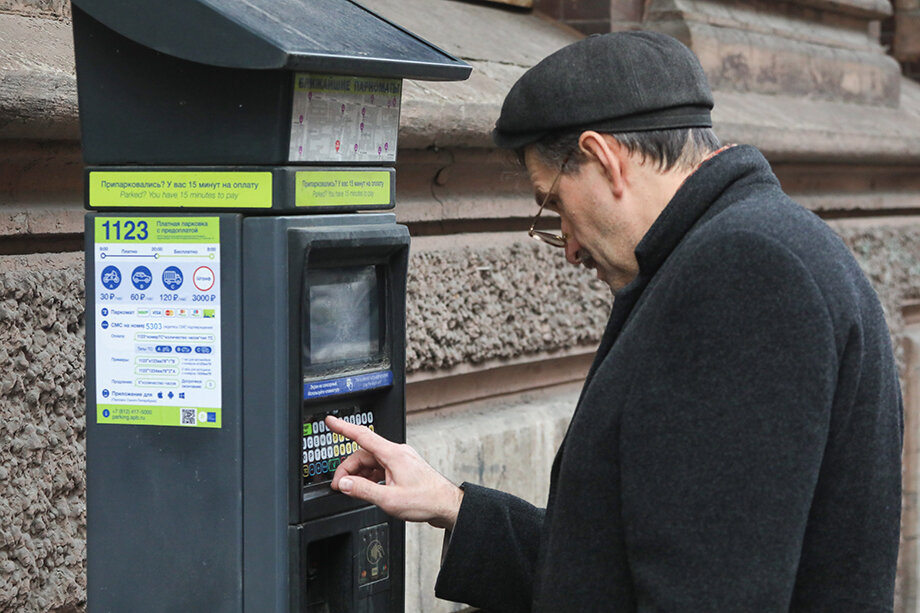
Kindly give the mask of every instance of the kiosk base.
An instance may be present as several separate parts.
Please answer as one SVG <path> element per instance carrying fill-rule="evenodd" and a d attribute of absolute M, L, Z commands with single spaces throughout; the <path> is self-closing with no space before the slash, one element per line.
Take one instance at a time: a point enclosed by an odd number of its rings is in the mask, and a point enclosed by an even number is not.
<path fill-rule="evenodd" d="M 393 550 L 390 546 L 401 548 L 404 541 L 404 523 L 387 516 L 375 507 L 367 507 L 345 514 L 321 519 L 291 527 L 291 611 L 302 613 L 368 613 L 403 610 L 404 584 L 401 575 L 390 572 L 390 559 L 402 560 L 403 552 Z"/>

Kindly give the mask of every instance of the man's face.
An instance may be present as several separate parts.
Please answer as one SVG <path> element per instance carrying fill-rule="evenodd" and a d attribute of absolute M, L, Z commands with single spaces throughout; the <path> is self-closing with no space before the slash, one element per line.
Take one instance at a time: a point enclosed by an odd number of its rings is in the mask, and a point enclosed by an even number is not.
<path fill-rule="evenodd" d="M 561 220 L 561 228 L 567 239 L 565 249 L 566 258 L 570 263 L 583 265 L 596 271 L 597 278 L 603 281 L 615 292 L 628 284 L 639 273 L 634 250 L 640 236 L 635 237 L 635 228 L 628 215 L 629 209 L 614 193 L 601 165 L 589 156 L 587 160 L 582 160 L 577 171 L 560 175 L 547 201 L 546 209 L 558 214 Z M 531 146 L 525 150 L 525 164 L 535 191 L 535 198 L 538 204 L 545 198 L 560 171 L 545 164 Z"/>

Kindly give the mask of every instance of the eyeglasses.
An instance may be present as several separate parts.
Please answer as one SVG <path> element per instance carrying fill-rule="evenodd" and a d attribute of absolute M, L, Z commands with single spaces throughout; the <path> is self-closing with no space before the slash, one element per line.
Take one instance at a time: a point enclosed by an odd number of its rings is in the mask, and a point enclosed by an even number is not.
<path fill-rule="evenodd" d="M 534 229 L 538 220 L 547 203 L 552 196 L 558 182 L 563 173 L 565 166 L 569 159 L 568 155 L 564 160 L 559 171 L 542 201 L 538 211 L 533 220 L 528 233 L 529 236 L 552 246 L 562 248 L 566 247 L 567 238 L 566 234 L 558 234 Z"/>

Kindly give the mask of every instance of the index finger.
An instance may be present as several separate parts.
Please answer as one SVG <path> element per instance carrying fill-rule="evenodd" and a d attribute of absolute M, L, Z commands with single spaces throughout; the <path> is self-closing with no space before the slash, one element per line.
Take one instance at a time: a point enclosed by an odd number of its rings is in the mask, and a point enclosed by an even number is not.
<path fill-rule="evenodd" d="M 329 429 L 357 443 L 363 448 L 377 457 L 385 460 L 388 456 L 390 451 L 396 444 L 384 438 L 369 430 L 367 427 L 356 425 L 331 415 L 326 417 L 325 422 Z"/>

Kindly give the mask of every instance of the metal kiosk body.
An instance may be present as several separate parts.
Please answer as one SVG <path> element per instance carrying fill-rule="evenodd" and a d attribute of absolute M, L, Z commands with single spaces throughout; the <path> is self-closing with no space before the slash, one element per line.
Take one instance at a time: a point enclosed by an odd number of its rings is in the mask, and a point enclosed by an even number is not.
<path fill-rule="evenodd" d="M 172 0 L 124 2 L 74 0 L 73 21 L 86 185 L 86 285 L 88 568 L 88 607 L 93 611 L 309 612 L 396 611 L 404 610 L 404 526 L 376 509 L 331 491 L 328 484 L 335 467 L 357 447 L 326 430 L 322 419 L 330 413 L 370 427 L 396 442 L 405 439 L 405 292 L 409 234 L 387 210 L 394 206 L 394 172 L 402 79 L 456 80 L 468 77 L 470 66 L 348 0 Z"/>

